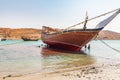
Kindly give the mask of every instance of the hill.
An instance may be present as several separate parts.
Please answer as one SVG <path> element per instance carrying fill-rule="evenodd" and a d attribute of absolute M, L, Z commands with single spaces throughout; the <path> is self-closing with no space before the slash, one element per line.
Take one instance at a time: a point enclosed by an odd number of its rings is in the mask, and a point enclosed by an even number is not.
<path fill-rule="evenodd" d="M 9 28 L 0 28 L 0 37 L 4 37 L 8 39 L 21 39 L 21 37 L 27 35 L 27 36 L 36 35 L 40 38 L 42 36 L 40 34 L 41 30 L 40 29 L 26 28 L 13 29 Z"/>
<path fill-rule="evenodd" d="M 97 39 L 110 40 L 120 40 L 120 33 L 115 32 L 106 30 L 102 30 L 104 31 L 100 31 L 100 33 L 98 35 Z"/>

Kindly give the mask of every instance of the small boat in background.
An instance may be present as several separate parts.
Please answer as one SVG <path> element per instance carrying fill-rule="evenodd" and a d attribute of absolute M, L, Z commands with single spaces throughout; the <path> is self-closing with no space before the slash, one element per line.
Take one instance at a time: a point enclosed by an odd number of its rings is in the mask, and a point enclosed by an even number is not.
<path fill-rule="evenodd" d="M 113 19 L 120 13 L 120 8 L 109 12 L 93 18 L 89 19 L 88 19 L 87 15 L 85 21 L 82 22 L 74 25 L 70 27 L 69 27 L 66 29 L 54 29 L 49 27 L 43 26 L 41 36 L 42 41 L 47 44 L 51 47 L 54 48 L 58 48 L 66 50 L 74 51 L 78 51 L 84 46 L 91 40 L 95 37 L 96 37 L 99 32 Z M 109 13 L 113 12 L 116 11 L 114 14 L 102 21 L 94 28 L 92 29 L 87 29 L 86 26 L 87 21 L 89 21 L 93 19 L 97 18 L 101 16 L 103 16 Z M 79 26 L 77 25 L 83 24 L 84 22 L 84 26 L 83 29 L 69 29 L 72 27 Z"/>
<path fill-rule="evenodd" d="M 25 41 L 38 41 L 40 39 L 38 35 L 29 34 L 28 36 L 28 34 L 21 37 L 21 39 L 23 39 Z"/>
<path fill-rule="evenodd" d="M 1 41 L 6 41 L 8 39 L 2 38 Z"/>
<path fill-rule="evenodd" d="M 0 38 L 0 41 L 6 41 L 8 39 L 4 38 Z"/>
<path fill-rule="evenodd" d="M 40 39 L 33 37 L 35 38 L 31 37 L 33 38 L 26 37 L 22 37 L 23 40 L 26 41 L 38 41 Z"/>

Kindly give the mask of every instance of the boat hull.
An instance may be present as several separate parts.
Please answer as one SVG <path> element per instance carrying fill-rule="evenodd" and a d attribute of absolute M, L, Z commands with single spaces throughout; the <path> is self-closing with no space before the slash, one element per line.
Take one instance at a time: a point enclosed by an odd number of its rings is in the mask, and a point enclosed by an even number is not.
<path fill-rule="evenodd" d="M 43 42 L 49 45 L 49 47 L 54 48 L 62 49 L 67 50 L 74 51 L 78 51 L 82 48 L 76 45 L 69 44 L 57 42 L 47 41 L 45 42 Z"/>
<path fill-rule="evenodd" d="M 6 39 L 4 38 L 2 39 L 0 40 L 2 41 L 6 41 Z"/>
<path fill-rule="evenodd" d="M 23 39 L 25 41 L 38 41 L 39 39 L 39 37 L 37 36 L 31 36 L 27 35 L 29 36 L 22 36 L 21 39 Z"/>
<path fill-rule="evenodd" d="M 41 37 L 42 37 L 42 41 L 50 46 L 50 47 L 63 49 L 66 50 L 74 51 L 78 51 L 92 39 L 96 36 L 99 31 L 79 31 L 73 32 L 75 31 L 71 32 L 68 32 L 56 34 L 50 34 L 52 35 L 45 34 L 43 33 Z"/>
<path fill-rule="evenodd" d="M 38 41 L 40 39 L 33 39 L 21 38 L 25 41 Z"/>

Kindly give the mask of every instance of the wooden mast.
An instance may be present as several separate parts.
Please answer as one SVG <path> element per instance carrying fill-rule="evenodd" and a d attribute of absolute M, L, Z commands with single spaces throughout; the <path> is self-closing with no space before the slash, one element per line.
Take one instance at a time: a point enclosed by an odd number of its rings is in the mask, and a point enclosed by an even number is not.
<path fill-rule="evenodd" d="M 86 10 L 86 15 L 84 25 L 83 30 L 86 30 L 87 27 L 86 26 L 88 19 L 88 15 Z"/>

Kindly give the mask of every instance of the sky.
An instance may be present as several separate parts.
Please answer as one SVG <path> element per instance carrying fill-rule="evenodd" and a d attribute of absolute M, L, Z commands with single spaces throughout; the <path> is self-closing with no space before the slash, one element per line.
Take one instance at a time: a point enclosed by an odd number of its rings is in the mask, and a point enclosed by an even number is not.
<path fill-rule="evenodd" d="M 104 13 L 115 9 L 120 8 L 120 0 L 0 0 L 0 27 L 15 28 L 34 28 L 41 29 L 43 25 L 44 26 L 49 26 L 55 28 L 66 28 L 80 22 L 84 20 L 85 18 L 86 10 L 88 13 L 88 18 L 91 18 L 99 15 Z M 120 32 L 120 13 L 116 18 L 105 27 L 104 30 L 110 30 L 118 32 Z M 103 15 L 103 18 L 102 18 L 95 20 L 94 20 L 87 24 L 87 28 L 94 28 L 100 21 L 101 20 L 105 19 Z M 82 24 L 80 27 L 83 26 Z"/>

